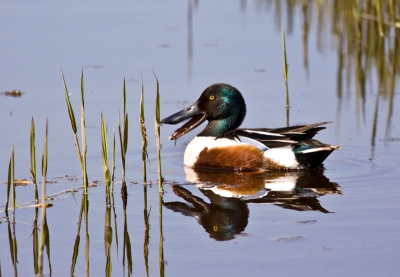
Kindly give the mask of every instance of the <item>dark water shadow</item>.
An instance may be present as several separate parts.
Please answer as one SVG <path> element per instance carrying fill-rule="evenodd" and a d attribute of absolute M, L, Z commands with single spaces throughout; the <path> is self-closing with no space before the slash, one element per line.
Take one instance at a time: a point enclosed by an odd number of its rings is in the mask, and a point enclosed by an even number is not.
<path fill-rule="evenodd" d="M 318 211 L 324 213 L 330 213 L 321 204 L 318 198 L 326 194 L 342 194 L 340 187 L 337 183 L 329 181 L 322 170 L 269 172 L 255 173 L 240 173 L 209 171 L 202 171 L 185 168 L 187 181 L 195 184 L 200 191 L 208 200 L 204 199 L 193 194 L 181 185 L 172 185 L 173 192 L 187 202 L 176 201 L 163 203 L 166 208 L 184 215 L 196 218 L 198 222 L 214 240 L 232 240 L 236 234 L 243 232 L 248 224 L 249 216 L 248 203 L 269 203 L 287 209 L 298 211 Z"/>

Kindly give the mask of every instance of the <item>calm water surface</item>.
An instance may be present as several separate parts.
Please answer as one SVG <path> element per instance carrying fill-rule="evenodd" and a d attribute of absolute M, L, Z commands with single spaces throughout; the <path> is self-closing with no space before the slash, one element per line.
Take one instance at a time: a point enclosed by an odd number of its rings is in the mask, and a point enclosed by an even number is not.
<path fill-rule="evenodd" d="M 52 196 L 52 207 L 47 210 L 49 244 L 44 256 L 45 276 L 100 276 L 105 275 L 124 276 L 291 276 L 400 276 L 400 189 L 397 181 L 400 177 L 400 136 L 399 91 L 400 31 L 384 24 L 382 38 L 377 21 L 367 19 L 375 13 L 371 7 L 364 7 L 361 23 L 356 25 L 346 1 L 310 1 L 306 3 L 286 1 L 157 1 L 138 3 L 123 0 L 116 4 L 95 1 L 55 3 L 4 2 L 0 10 L 0 122 L 0 180 L 6 181 L 11 145 L 15 147 L 15 175 L 17 179 L 30 178 L 29 133 L 31 117 L 35 118 L 38 165 L 42 151 L 45 120 L 49 119 L 49 161 L 47 194 Z M 179 139 L 175 144 L 167 139 L 177 126 L 162 126 L 162 161 L 165 190 L 161 201 L 157 188 L 157 166 L 153 123 L 155 80 L 152 70 L 158 76 L 161 91 L 161 116 L 165 117 L 193 103 L 207 86 L 216 82 L 227 82 L 242 91 L 248 107 L 244 127 L 273 127 L 322 121 L 334 121 L 316 137 L 323 142 L 344 145 L 326 160 L 324 172 L 269 172 L 262 174 L 226 174 L 211 172 L 195 172 L 181 166 L 185 147 L 201 128 Z M 33 184 L 16 188 L 15 226 L 7 220 L 4 211 L 6 186 L 0 186 L 0 254 L 1 276 L 31 276 L 35 275 L 34 226 L 37 209 L 29 206 L 34 198 Z M 127 160 L 128 202 L 125 210 L 120 196 L 121 172 L 119 148 L 117 143 L 116 181 L 113 207 L 107 207 L 102 176 L 100 132 L 100 112 L 108 122 L 110 144 L 112 130 L 117 128 L 118 110 L 122 108 L 122 86 L 124 77 L 127 82 L 127 110 L 130 122 Z M 83 197 L 80 178 L 80 170 L 66 108 L 60 67 L 62 67 L 76 113 L 80 105 L 80 73 L 84 70 L 89 182 L 99 182 Z M 138 119 L 141 80 L 142 76 L 145 93 L 146 122 L 149 145 L 148 178 L 153 185 L 142 185 L 141 139 Z M 285 25 L 289 70 L 290 114 L 286 116 L 282 70 L 281 20 Z M 10 247 L 17 240 L 17 263 L 13 264 Z M 19 98 L 8 95 L 11 90 L 21 90 Z M 384 7 L 384 15 L 390 18 L 390 5 Z"/>

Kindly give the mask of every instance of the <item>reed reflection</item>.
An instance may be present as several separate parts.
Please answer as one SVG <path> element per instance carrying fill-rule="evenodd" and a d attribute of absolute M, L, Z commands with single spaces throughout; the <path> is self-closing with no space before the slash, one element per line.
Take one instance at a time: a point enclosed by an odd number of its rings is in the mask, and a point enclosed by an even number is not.
<path fill-rule="evenodd" d="M 12 218 L 11 222 L 10 220 L 7 209 L 5 209 L 6 218 L 8 219 L 8 234 L 9 244 L 11 259 L 13 265 L 14 271 L 14 276 L 18 276 L 17 265 L 18 261 L 17 254 L 17 240 L 16 236 L 15 219 L 15 209 L 13 209 L 12 214 Z"/>
<path fill-rule="evenodd" d="M 248 224 L 249 212 L 248 203 L 269 203 L 287 209 L 299 211 L 319 211 L 325 213 L 330 213 L 320 203 L 318 198 L 326 194 L 341 194 L 340 188 L 338 184 L 330 181 L 324 174 L 322 170 L 269 172 L 257 173 L 227 173 L 208 171 L 194 170 L 190 168 L 185 168 L 187 181 L 194 183 L 202 194 L 207 197 L 210 203 L 195 195 L 181 185 L 172 185 L 173 192 L 188 203 L 176 201 L 164 203 L 165 207 L 173 211 L 196 218 L 213 240 L 229 240 L 234 238 L 236 234 L 243 232 Z"/>
<path fill-rule="evenodd" d="M 111 251 L 113 232 L 111 224 L 111 208 L 110 206 L 106 206 L 105 215 L 104 237 L 104 246 L 106 261 L 105 272 L 105 276 L 112 276 L 112 270 Z"/>
<path fill-rule="evenodd" d="M 150 231 L 150 227 L 149 220 L 151 211 L 151 207 L 149 208 L 148 209 L 147 200 L 147 185 L 144 185 L 143 188 L 144 210 L 143 208 L 144 222 L 144 235 L 143 252 L 145 267 L 145 269 L 146 277 L 150 276 L 149 275 L 149 259 L 148 261 L 149 255 L 149 251 Z"/>
<path fill-rule="evenodd" d="M 163 203 L 164 205 L 163 197 L 163 193 L 159 192 L 159 271 L 160 277 L 164 277 L 165 275 L 165 267 L 164 250 L 164 246 L 163 241 L 164 243 L 163 226 Z"/>
<path fill-rule="evenodd" d="M 32 238 L 33 236 L 33 253 L 34 271 L 36 275 L 43 275 L 39 272 L 43 272 L 41 268 L 40 268 L 42 265 L 40 261 L 40 242 L 39 233 L 38 229 L 40 228 L 40 223 L 38 226 L 38 207 L 35 207 L 35 219 L 33 223 Z M 49 270 L 50 277 L 52 274 L 52 268 L 50 256 L 50 234 L 47 222 L 47 214 L 46 212 L 44 219 L 42 230 L 41 230 L 44 234 L 44 246 L 46 250 L 47 255 L 47 259 Z"/>
<path fill-rule="evenodd" d="M 87 276 L 89 276 L 89 244 L 88 221 L 88 213 L 89 207 L 88 194 L 82 194 L 82 196 L 80 212 L 77 225 L 78 224 L 76 237 L 73 250 L 72 262 L 70 270 L 70 275 L 73 276 L 75 275 L 75 268 L 79 252 L 80 238 L 80 231 L 81 227 L 82 219 L 84 216 L 85 224 L 85 271 Z"/>
<path fill-rule="evenodd" d="M 336 89 L 337 97 L 337 132 L 341 119 L 343 103 L 354 95 L 355 101 L 356 124 L 359 129 L 361 124 L 367 120 L 367 102 L 368 90 L 376 94 L 371 134 L 371 160 L 374 159 L 375 144 L 377 135 L 379 111 L 380 103 L 387 100 L 388 104 L 385 134 L 380 135 L 387 139 L 391 136 L 394 99 L 399 74 L 400 54 L 399 50 L 400 44 L 400 5 L 398 1 L 390 0 L 365 1 L 353 0 L 305 1 L 294 1 L 258 0 L 257 10 L 274 11 L 276 29 L 279 30 L 283 17 L 287 22 L 288 34 L 292 33 L 294 20 L 301 12 L 303 55 L 303 65 L 308 78 L 309 74 L 308 56 L 310 24 L 316 21 L 317 38 L 316 45 L 319 52 L 324 53 L 330 43 L 328 40 L 330 36 L 336 49 L 337 59 Z M 345 90 L 348 95 L 343 95 Z"/>
<path fill-rule="evenodd" d="M 132 267 L 133 269 L 132 260 L 132 253 L 130 237 L 128 230 L 127 219 L 126 211 L 127 207 L 127 195 L 125 194 L 121 194 L 121 196 L 123 203 L 124 222 L 123 235 L 123 256 L 122 260 L 123 272 L 124 277 L 125 275 L 125 271 L 127 267 L 127 276 L 131 276 L 132 274 Z"/>

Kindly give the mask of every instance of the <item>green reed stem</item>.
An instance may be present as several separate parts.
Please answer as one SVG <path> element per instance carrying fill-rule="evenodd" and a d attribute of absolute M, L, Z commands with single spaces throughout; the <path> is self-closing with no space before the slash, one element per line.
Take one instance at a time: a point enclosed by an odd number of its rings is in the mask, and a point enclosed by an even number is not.
<path fill-rule="evenodd" d="M 122 184 L 121 193 L 126 196 L 127 192 L 125 174 L 125 167 L 126 155 L 128 143 L 128 116 L 126 112 L 126 84 L 125 79 L 124 77 L 123 86 L 123 125 L 121 128 L 120 114 L 118 114 L 118 127 L 120 142 L 121 153 L 122 167 Z"/>
<path fill-rule="evenodd" d="M 143 183 L 147 183 L 146 163 L 146 159 L 148 162 L 148 157 L 147 146 L 148 146 L 146 129 L 145 125 L 144 108 L 144 93 L 143 78 L 142 80 L 141 90 L 140 107 L 140 114 L 139 119 L 141 132 L 142 138 L 142 155 L 143 175 Z"/>
<path fill-rule="evenodd" d="M 283 21 L 282 22 L 282 39 L 283 59 L 283 74 L 285 86 L 285 90 L 286 106 L 286 122 L 288 127 L 289 125 L 289 107 L 290 109 L 289 101 L 289 97 L 288 78 L 288 72 L 287 59 L 286 50 L 285 33 Z"/>
<path fill-rule="evenodd" d="M 11 198 L 13 210 L 14 210 L 15 206 L 15 195 L 14 176 L 14 147 L 12 144 L 10 158 L 8 169 L 7 189 L 7 191 L 5 209 L 8 218 L 8 209 L 9 203 L 10 191 L 12 191 L 12 196 Z"/>
<path fill-rule="evenodd" d="M 161 171 L 161 156 L 160 151 L 161 153 L 160 134 L 160 101 L 159 86 L 159 82 L 157 77 L 153 71 L 156 81 L 156 93 L 155 114 L 155 128 L 156 140 L 157 152 L 158 172 L 158 182 L 159 192 L 163 192 L 163 179 Z"/>
<path fill-rule="evenodd" d="M 41 216 L 40 227 L 41 225 L 41 233 L 39 249 L 39 261 L 38 259 L 39 267 L 39 275 L 42 275 L 43 271 L 43 252 L 46 239 L 45 225 L 46 217 L 46 181 L 48 161 L 48 120 L 47 118 L 46 123 L 44 142 L 44 146 L 42 158 L 42 183 Z"/>
<path fill-rule="evenodd" d="M 113 128 L 113 140 L 112 157 L 112 175 L 111 179 L 112 183 L 112 194 L 114 191 L 115 175 L 115 154 L 116 146 L 115 148 L 116 144 L 115 135 L 115 131 Z"/>
<path fill-rule="evenodd" d="M 14 147 L 12 144 L 11 151 L 10 160 L 8 170 L 7 193 L 5 210 L 6 216 L 8 220 L 8 233 L 10 250 L 11 258 L 13 264 L 14 272 L 14 276 L 18 276 L 17 271 L 17 240 L 15 234 L 15 209 L 16 197 L 15 193 L 14 172 Z M 8 212 L 8 204 L 9 200 L 10 190 L 12 191 L 11 202 L 12 200 L 12 219 L 10 223 Z M 12 224 L 12 230 L 10 229 Z"/>
<path fill-rule="evenodd" d="M 107 127 L 104 121 L 103 113 L 101 113 L 101 136 L 102 152 L 103 170 L 106 192 L 107 205 L 110 205 L 110 188 L 111 180 L 110 171 L 108 165 L 108 150 Z"/>
<path fill-rule="evenodd" d="M 35 199 L 37 203 L 39 198 L 37 185 L 36 172 L 36 158 L 35 139 L 35 126 L 33 116 L 31 120 L 30 140 L 30 151 L 31 167 L 30 169 L 32 181 L 34 185 L 34 187 Z"/>
<path fill-rule="evenodd" d="M 67 107 L 70 120 L 72 129 L 74 134 L 75 143 L 80 164 L 82 173 L 83 181 L 84 193 L 87 194 L 88 182 L 86 167 L 86 146 L 85 125 L 84 102 L 84 83 L 83 72 L 82 70 L 81 81 L 81 96 L 82 100 L 81 113 L 82 111 L 81 118 L 81 122 L 82 148 L 82 152 L 81 152 L 79 143 L 77 135 L 77 129 L 76 122 L 72 106 L 70 100 L 68 91 L 63 72 L 62 73 L 62 79 L 64 87 Z"/>
<path fill-rule="evenodd" d="M 378 21 L 378 26 L 379 34 L 382 38 L 384 36 L 383 23 L 383 17 L 382 4 L 381 0 L 378 0 L 374 3 L 376 3 L 376 10 Z"/>
<path fill-rule="evenodd" d="M 88 184 L 87 169 L 86 162 L 87 146 L 86 141 L 85 120 L 84 97 L 84 77 L 83 72 L 82 70 L 81 79 L 81 99 L 82 103 L 81 108 L 81 130 L 82 150 L 82 160 L 83 166 L 84 186 L 84 190 L 86 194 L 87 192 Z"/>
<path fill-rule="evenodd" d="M 31 177 L 34 184 L 34 191 L 36 204 L 40 203 L 39 202 L 39 195 L 37 186 L 36 173 L 36 161 L 35 138 L 35 126 L 33 116 L 31 120 L 30 143 L 30 147 L 31 169 L 30 167 Z M 37 224 L 38 216 L 38 209 L 36 206 L 35 211 L 35 219 L 33 225 L 32 238 L 33 236 L 33 250 L 34 270 L 35 274 L 39 274 L 39 248 L 38 250 L 39 245 L 38 228 Z"/>

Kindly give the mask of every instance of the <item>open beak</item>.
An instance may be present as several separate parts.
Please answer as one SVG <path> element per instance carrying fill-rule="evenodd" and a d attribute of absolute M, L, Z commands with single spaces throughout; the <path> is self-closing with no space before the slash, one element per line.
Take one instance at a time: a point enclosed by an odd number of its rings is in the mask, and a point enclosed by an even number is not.
<path fill-rule="evenodd" d="M 206 114 L 198 108 L 197 102 L 191 106 L 180 111 L 168 117 L 161 120 L 160 123 L 163 124 L 177 124 L 187 119 L 192 118 L 182 126 L 175 131 L 169 138 L 171 140 L 175 140 L 189 132 L 194 129 L 206 120 Z"/>

